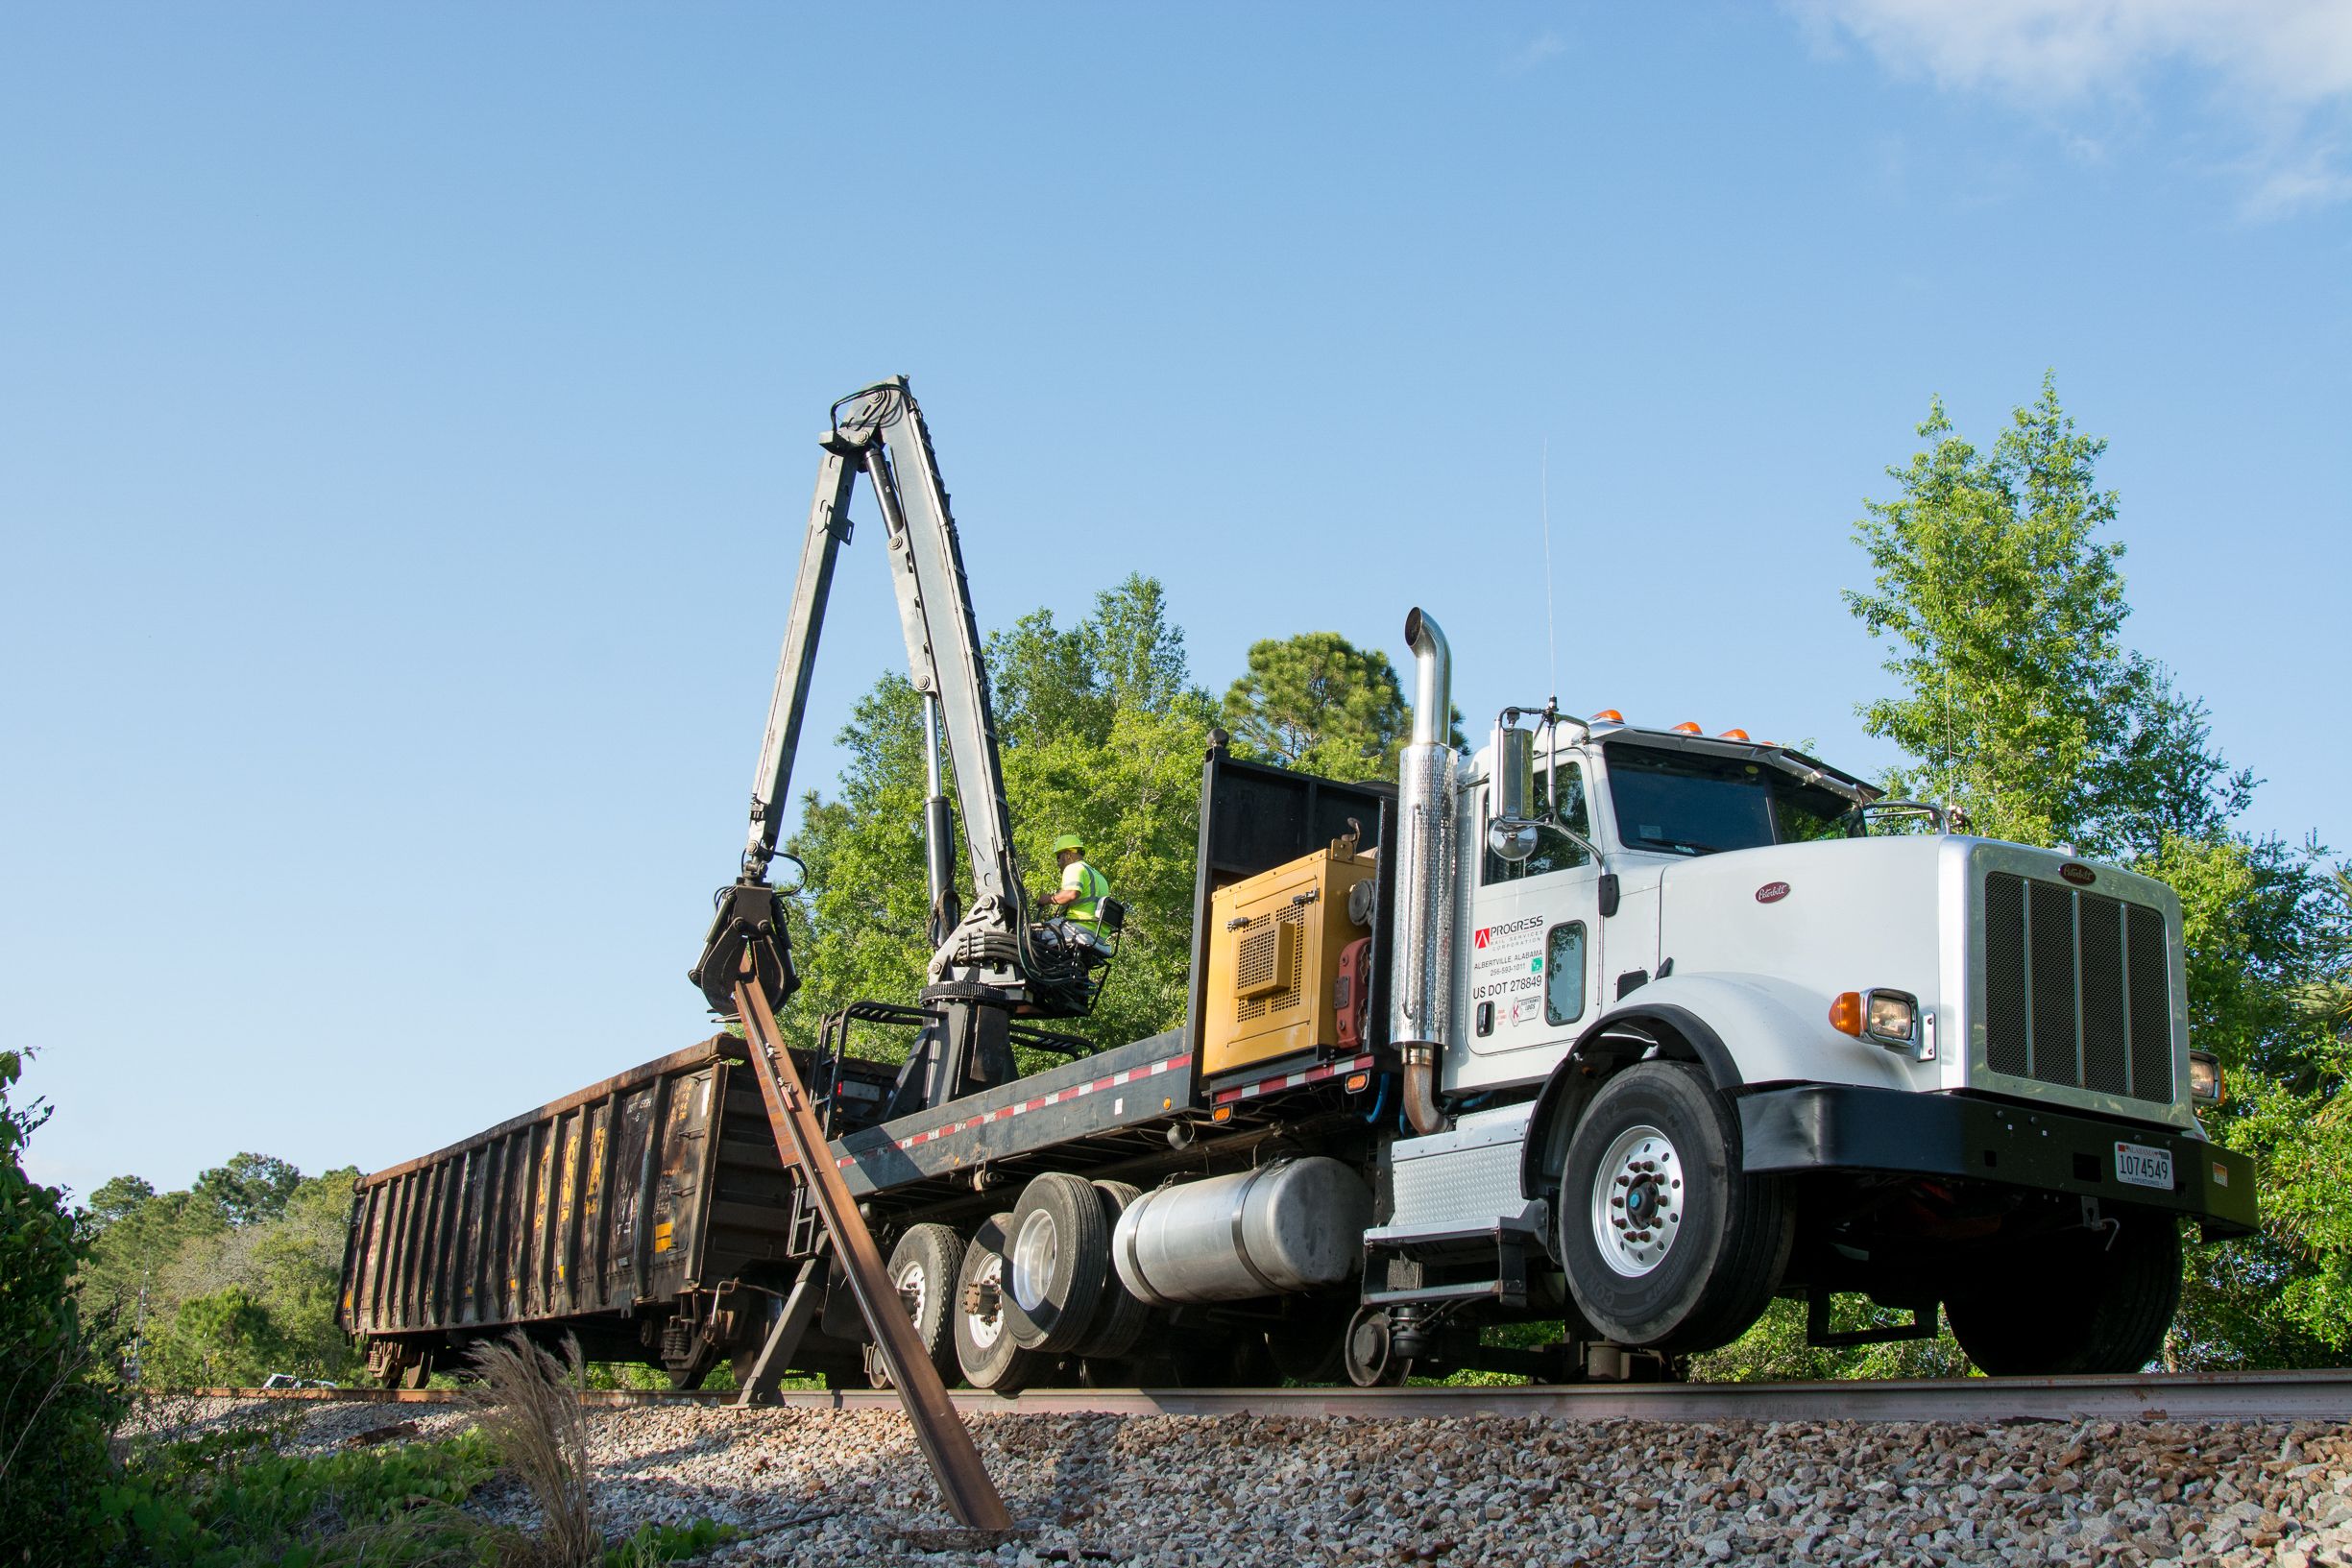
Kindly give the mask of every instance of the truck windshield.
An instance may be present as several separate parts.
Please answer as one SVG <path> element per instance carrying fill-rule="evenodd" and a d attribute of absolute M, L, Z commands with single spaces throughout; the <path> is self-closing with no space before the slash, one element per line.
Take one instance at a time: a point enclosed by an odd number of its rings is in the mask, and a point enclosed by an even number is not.
<path fill-rule="evenodd" d="M 1694 856 L 1777 844 L 1862 834 L 1864 822 L 1846 798 L 1820 785 L 1808 784 L 1769 763 L 1734 757 L 1718 757 L 1623 742 L 1605 745 L 1609 787 L 1620 837 L 1629 846 Z"/>

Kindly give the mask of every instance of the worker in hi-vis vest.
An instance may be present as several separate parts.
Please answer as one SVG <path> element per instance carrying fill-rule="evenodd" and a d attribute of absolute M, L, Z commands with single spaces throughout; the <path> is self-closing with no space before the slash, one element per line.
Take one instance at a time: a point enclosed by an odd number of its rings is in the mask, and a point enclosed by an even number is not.
<path fill-rule="evenodd" d="M 1088 941 L 1100 945 L 1101 904 L 1112 891 L 1106 878 L 1083 859 L 1083 843 L 1080 834 L 1065 832 L 1055 839 L 1052 846 L 1062 874 L 1059 890 L 1044 897 L 1043 904 L 1057 910 L 1061 922 Z"/>

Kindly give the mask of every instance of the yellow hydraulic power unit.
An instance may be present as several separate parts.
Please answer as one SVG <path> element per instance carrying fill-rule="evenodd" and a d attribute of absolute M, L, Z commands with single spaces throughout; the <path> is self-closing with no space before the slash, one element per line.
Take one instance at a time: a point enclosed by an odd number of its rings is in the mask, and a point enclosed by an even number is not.
<path fill-rule="evenodd" d="M 1203 1073 L 1211 1077 L 1245 1066 L 1337 1044 L 1338 1013 L 1333 995 L 1344 947 L 1369 930 L 1350 917 L 1350 890 L 1373 878 L 1376 863 L 1372 853 L 1353 853 L 1343 842 L 1212 892 L 1207 985 L 1201 1041 Z"/>

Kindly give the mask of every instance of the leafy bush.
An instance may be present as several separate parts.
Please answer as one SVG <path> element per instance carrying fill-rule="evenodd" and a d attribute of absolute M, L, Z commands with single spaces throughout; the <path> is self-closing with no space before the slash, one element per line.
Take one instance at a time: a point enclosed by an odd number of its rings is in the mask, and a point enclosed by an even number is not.
<path fill-rule="evenodd" d="M 446 1441 L 311 1456 L 279 1454 L 272 1429 L 244 1429 L 157 1447 L 136 1456 L 123 1476 L 98 1489 L 94 1539 L 110 1560 L 144 1561 L 164 1568 L 259 1568 L 263 1563 L 310 1568 L 360 1563 L 404 1565 L 490 1563 L 501 1559 L 501 1537 L 456 1508 L 495 1469 L 495 1453 L 487 1439 L 473 1432 Z"/>
<path fill-rule="evenodd" d="M 105 1438 L 114 1413 L 110 1400 L 85 1376 L 91 1359 L 68 1285 L 83 1251 L 75 1224 L 60 1191 L 32 1182 L 21 1168 L 20 1152 L 48 1114 L 40 1101 L 21 1110 L 9 1104 L 9 1090 L 21 1076 L 24 1054 L 0 1050 L 0 1563 L 61 1564 L 85 1559 L 91 1549 L 80 1532 L 60 1525 L 77 1514 L 109 1471 Z"/>

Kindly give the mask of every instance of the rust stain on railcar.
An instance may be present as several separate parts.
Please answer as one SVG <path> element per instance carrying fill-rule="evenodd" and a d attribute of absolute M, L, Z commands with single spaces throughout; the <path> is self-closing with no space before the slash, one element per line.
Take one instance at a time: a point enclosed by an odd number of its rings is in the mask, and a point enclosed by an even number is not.
<path fill-rule="evenodd" d="M 337 1318 L 348 1332 L 370 1335 L 473 1335 L 510 1324 L 634 1312 L 788 1259 L 791 1194 L 739 1038 L 723 1034 L 612 1077 L 436 1151 L 368 1175 L 356 1184 Z"/>

